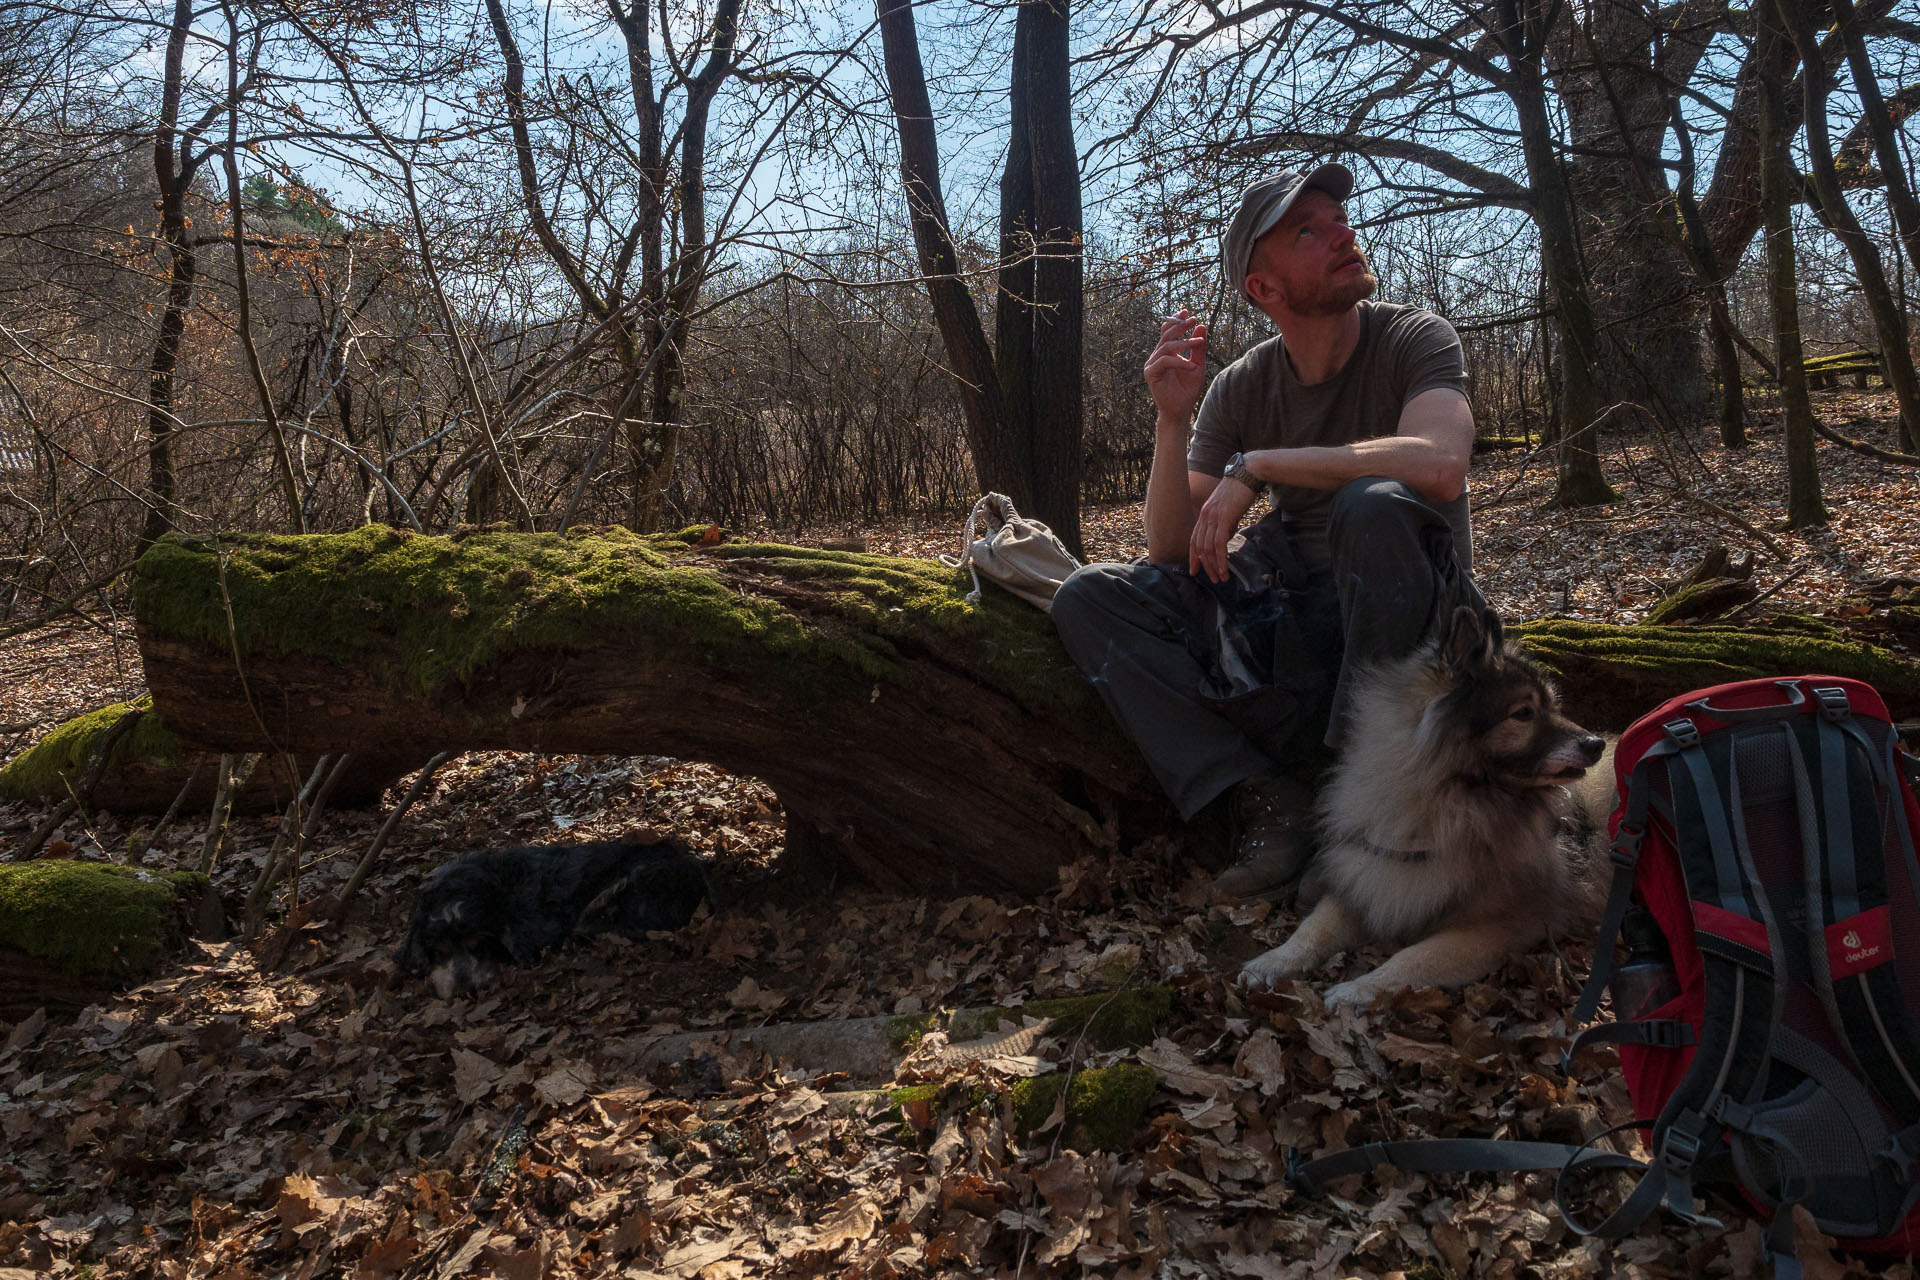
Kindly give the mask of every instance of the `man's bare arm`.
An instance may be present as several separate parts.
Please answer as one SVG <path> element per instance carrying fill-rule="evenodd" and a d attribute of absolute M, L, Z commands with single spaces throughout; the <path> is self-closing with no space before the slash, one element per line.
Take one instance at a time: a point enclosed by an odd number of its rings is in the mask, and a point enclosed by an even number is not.
<path fill-rule="evenodd" d="M 1338 446 L 1261 450 L 1245 455 L 1252 473 L 1264 482 L 1331 490 L 1365 476 L 1379 476 L 1404 482 L 1429 502 L 1447 502 L 1458 496 L 1464 487 L 1476 429 L 1467 397 L 1452 388 L 1432 388 L 1404 405 L 1396 434 Z"/>
<path fill-rule="evenodd" d="M 1206 326 L 1184 309 L 1161 325 L 1160 339 L 1145 365 L 1145 378 L 1156 405 L 1155 445 L 1146 498 L 1145 525 L 1149 560 L 1158 563 L 1184 561 L 1198 506 L 1206 495 L 1190 486 L 1186 466 L 1188 432 L 1205 383 Z"/>
<path fill-rule="evenodd" d="M 1267 449 L 1244 454 L 1247 467 L 1261 482 L 1333 490 L 1354 480 L 1375 475 L 1404 482 L 1428 502 L 1449 502 L 1463 490 L 1475 432 L 1471 409 L 1464 395 L 1454 389 L 1434 388 L 1415 397 L 1402 408 L 1397 434 L 1338 446 Z M 1199 509 L 1190 527 L 1187 555 L 1191 569 L 1222 581 L 1226 575 L 1226 545 L 1258 495 L 1246 485 L 1193 473 L 1190 478 L 1192 500 Z"/>

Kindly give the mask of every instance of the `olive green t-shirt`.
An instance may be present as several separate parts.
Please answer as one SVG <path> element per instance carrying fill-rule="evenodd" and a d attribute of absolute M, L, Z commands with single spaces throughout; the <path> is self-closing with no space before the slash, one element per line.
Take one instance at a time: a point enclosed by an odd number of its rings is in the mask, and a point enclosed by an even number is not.
<path fill-rule="evenodd" d="M 1254 347 L 1215 377 L 1200 407 L 1188 455 L 1189 470 L 1220 477 L 1231 455 L 1260 449 L 1338 445 L 1395 434 L 1403 406 L 1419 394 L 1437 388 L 1453 388 L 1465 395 L 1468 385 L 1462 345 L 1452 326 L 1438 315 L 1413 306 L 1360 301 L 1362 332 L 1354 353 L 1338 374 L 1309 386 L 1298 381 L 1279 335 Z M 1319 573 L 1328 567 L 1327 519 L 1334 491 L 1275 484 L 1268 489 L 1275 509 L 1282 512 L 1306 568 Z M 1436 506 L 1451 524 L 1461 566 L 1471 568 L 1468 496 L 1464 489 L 1456 499 Z"/>

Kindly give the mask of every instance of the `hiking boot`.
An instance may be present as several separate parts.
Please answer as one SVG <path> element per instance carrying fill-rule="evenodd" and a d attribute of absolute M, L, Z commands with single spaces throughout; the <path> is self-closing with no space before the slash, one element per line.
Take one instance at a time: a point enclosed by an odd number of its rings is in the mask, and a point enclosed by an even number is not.
<path fill-rule="evenodd" d="M 1246 779 L 1235 788 L 1232 798 L 1235 836 L 1235 861 L 1212 882 L 1214 892 L 1234 898 L 1256 897 L 1282 890 L 1302 874 L 1312 854 L 1312 792 L 1290 778 L 1268 774 Z"/>

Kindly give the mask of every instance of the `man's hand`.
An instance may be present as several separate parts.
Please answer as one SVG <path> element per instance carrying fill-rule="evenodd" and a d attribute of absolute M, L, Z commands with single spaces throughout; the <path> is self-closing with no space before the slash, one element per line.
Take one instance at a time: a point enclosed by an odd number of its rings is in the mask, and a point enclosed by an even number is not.
<path fill-rule="evenodd" d="M 1200 508 L 1189 541 L 1189 568 L 1191 572 L 1204 572 L 1212 581 L 1225 582 L 1228 578 L 1227 545 L 1238 529 L 1242 519 L 1258 497 L 1256 490 L 1235 479 L 1222 477 Z"/>
<path fill-rule="evenodd" d="M 1183 307 L 1176 316 L 1162 323 L 1159 341 L 1144 366 L 1145 379 L 1156 405 L 1161 422 L 1178 422 L 1184 430 L 1199 402 L 1206 382 L 1205 355 L 1207 327 Z"/>

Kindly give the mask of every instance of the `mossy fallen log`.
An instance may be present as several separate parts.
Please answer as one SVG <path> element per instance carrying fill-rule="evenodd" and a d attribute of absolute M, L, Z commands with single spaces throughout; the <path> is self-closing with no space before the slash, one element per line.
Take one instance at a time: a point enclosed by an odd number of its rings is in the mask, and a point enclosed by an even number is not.
<path fill-rule="evenodd" d="M 1061 866 L 1087 853 L 1120 850 L 1171 825 L 1173 816 L 1136 754 L 1060 647 L 1045 615 L 991 588 L 978 605 L 965 602 L 966 576 L 928 561 L 620 531 L 431 537 L 371 526 L 343 535 L 162 539 L 135 568 L 135 608 L 146 673 L 161 715 L 182 736 L 222 751 L 382 749 L 399 755 L 482 748 L 674 756 L 702 760 L 768 781 L 789 811 L 789 846 L 819 850 L 870 882 L 923 890 L 1047 888 Z M 1920 711 L 1920 668 L 1819 627 L 1619 627 L 1550 620 L 1514 629 L 1560 675 L 1576 714 L 1596 728 L 1618 728 L 1672 692 L 1745 676 L 1831 671 L 1871 679 L 1900 707 Z"/>
<path fill-rule="evenodd" d="M 207 931 L 218 908 L 206 876 L 189 872 L 161 873 L 100 863 L 57 860 L 0 865 L 0 962 L 8 975 L 0 984 L 0 1021 L 18 1020 L 43 1007 L 67 1012 L 87 1005 L 120 988 L 145 980 L 188 937 Z"/>
<path fill-rule="evenodd" d="M 183 788 L 190 786 L 185 805 L 203 811 L 211 802 L 217 782 L 219 753 L 181 742 L 152 708 L 150 697 L 101 707 L 58 725 L 0 770 L 0 800 L 56 802 L 67 799 L 83 774 L 100 739 L 123 714 L 138 707 L 147 711 L 113 747 L 91 799 L 91 807 L 119 814 L 157 813 L 166 810 Z M 357 754 L 329 799 L 338 808 L 357 808 L 377 801 L 390 783 L 419 766 L 421 759 L 398 759 L 377 753 Z M 311 756 L 292 760 L 292 765 L 270 760 L 254 770 L 234 801 L 236 812 L 259 812 L 283 809 L 314 764 Z"/>
<path fill-rule="evenodd" d="M 1674 626 L 1622 626 L 1558 619 L 1521 623 L 1509 629 L 1533 656 L 1556 674 L 1570 715 L 1596 729 L 1617 731 L 1670 697 L 1698 688 L 1749 678 L 1817 674 L 1848 676 L 1875 685 L 1898 720 L 1920 717 L 1920 664 L 1903 654 L 1859 642 L 1835 626 L 1814 618 L 1788 616 L 1747 627 L 1716 625 Z"/>
<path fill-rule="evenodd" d="M 714 545 L 627 533 L 485 534 L 443 539 L 372 527 L 336 536 L 164 539 L 141 560 L 134 585 L 141 650 L 158 709 L 181 736 L 225 750 L 474 749 L 665 755 L 709 761 L 771 784 L 789 814 L 789 845 L 830 855 L 870 882 L 933 890 L 993 887 L 1035 892 L 1053 884 L 1057 867 L 1089 852 L 1118 848 L 1122 832 L 1164 828 L 1171 815 L 1139 760 L 1060 649 L 1044 614 L 1004 595 L 968 605 L 963 575 L 931 562 L 744 543 Z"/>

